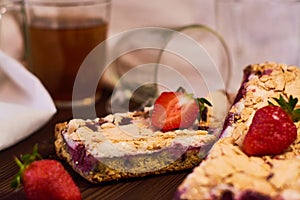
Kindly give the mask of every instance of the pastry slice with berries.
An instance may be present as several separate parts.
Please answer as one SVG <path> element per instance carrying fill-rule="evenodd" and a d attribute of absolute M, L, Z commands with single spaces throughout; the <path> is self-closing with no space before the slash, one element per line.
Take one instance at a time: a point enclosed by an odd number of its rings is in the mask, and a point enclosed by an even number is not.
<path fill-rule="evenodd" d="M 300 133 L 299 124 L 300 112 L 300 104 L 298 100 L 300 96 L 300 68 L 293 66 L 288 66 L 284 64 L 268 63 L 262 63 L 249 66 L 244 70 L 244 78 L 241 87 L 229 112 L 224 125 L 221 137 L 211 150 L 205 159 L 184 181 L 180 186 L 176 195 L 176 199 L 197 199 L 208 200 L 212 199 L 241 200 L 251 199 L 256 200 L 291 200 L 300 199 Z"/>
<path fill-rule="evenodd" d="M 160 174 L 193 168 L 199 164 L 218 137 L 225 117 L 221 115 L 215 115 L 213 109 L 215 100 L 213 98 L 209 101 L 204 98 L 197 98 L 180 88 L 177 92 L 171 92 L 167 91 L 160 94 L 153 106 L 143 108 L 142 111 L 135 111 L 124 113 L 118 113 L 110 114 L 104 117 L 91 120 L 73 119 L 68 122 L 57 124 L 55 132 L 55 148 L 58 156 L 62 159 L 69 163 L 71 167 L 83 177 L 93 183 L 97 183 L 114 180 Z M 220 97 L 226 100 L 225 96 L 219 93 L 215 93 L 214 98 L 220 100 Z M 226 102 L 222 102 L 223 109 L 225 109 Z"/>

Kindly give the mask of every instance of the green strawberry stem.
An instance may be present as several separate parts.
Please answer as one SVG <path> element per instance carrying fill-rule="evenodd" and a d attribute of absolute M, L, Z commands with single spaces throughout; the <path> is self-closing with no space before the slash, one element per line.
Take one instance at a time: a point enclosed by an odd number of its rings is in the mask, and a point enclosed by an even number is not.
<path fill-rule="evenodd" d="M 22 175 L 25 169 L 33 162 L 38 159 L 42 159 L 41 155 L 38 152 L 38 145 L 36 144 L 33 149 L 33 153 L 31 154 L 29 154 L 21 155 L 19 160 L 16 156 L 15 160 L 17 164 L 20 168 L 18 172 L 13 180 L 10 185 L 12 188 L 16 189 L 21 185 L 21 181 Z"/>
<path fill-rule="evenodd" d="M 206 117 L 205 117 L 204 113 L 207 112 L 207 106 L 210 106 L 211 108 L 212 105 L 207 99 L 203 98 L 197 98 L 196 100 L 198 101 L 199 107 L 199 121 L 204 120 L 202 121 L 206 121 Z"/>
<path fill-rule="evenodd" d="M 294 123 L 300 120 L 300 109 L 295 109 L 296 104 L 297 106 L 298 99 L 292 97 L 294 96 L 290 95 L 288 101 L 285 100 L 281 94 L 279 98 L 273 98 L 284 111 L 290 115 Z M 268 101 L 269 104 L 275 106 L 272 102 Z"/>

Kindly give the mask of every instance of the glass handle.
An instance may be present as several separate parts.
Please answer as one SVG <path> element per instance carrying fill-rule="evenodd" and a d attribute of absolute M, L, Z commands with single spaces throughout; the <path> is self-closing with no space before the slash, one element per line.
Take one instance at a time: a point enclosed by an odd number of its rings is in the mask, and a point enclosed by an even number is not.
<path fill-rule="evenodd" d="M 202 59 L 205 64 L 205 60 L 207 56 L 213 61 L 217 69 L 220 73 L 223 80 L 224 84 L 225 91 L 227 91 L 229 87 L 231 78 L 232 70 L 232 61 L 230 51 L 228 46 L 221 35 L 213 29 L 205 25 L 201 24 L 194 24 L 180 27 L 174 29 L 175 31 L 168 39 L 160 53 L 157 60 L 158 65 L 160 64 L 164 64 L 164 54 L 168 51 L 169 47 L 173 42 L 177 42 L 178 38 L 178 33 L 182 34 L 194 41 L 194 43 L 201 47 L 205 50 L 207 55 L 203 52 L 202 53 L 203 55 L 198 58 L 194 58 L 191 54 L 195 53 L 191 50 L 187 55 L 187 59 L 194 59 L 194 64 L 198 64 L 193 66 L 194 67 L 198 68 L 198 72 L 203 72 L 208 70 L 212 71 L 216 69 L 210 69 L 200 66 L 199 68 L 199 63 L 201 65 Z M 201 53 L 200 48 L 196 48 L 194 44 L 193 47 L 196 51 Z M 204 79 L 212 78 L 214 77 L 201 77 Z M 155 73 L 159 75 L 159 70 Z M 175 63 L 166 63 L 171 65 Z M 157 71 L 161 68 L 157 67 Z M 187 66 L 191 69 L 193 67 Z M 205 76 L 205 73 L 201 74 Z M 210 64 L 206 66 L 211 66 Z M 184 47 L 187 48 L 187 46 Z M 168 55 L 165 56 L 168 57 Z"/>

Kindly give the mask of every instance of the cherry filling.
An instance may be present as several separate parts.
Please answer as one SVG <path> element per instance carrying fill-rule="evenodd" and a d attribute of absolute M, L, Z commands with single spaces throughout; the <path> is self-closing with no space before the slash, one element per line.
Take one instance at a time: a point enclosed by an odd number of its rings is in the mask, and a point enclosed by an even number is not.
<path fill-rule="evenodd" d="M 246 92 L 246 90 L 245 86 L 248 81 L 250 76 L 253 72 L 251 69 L 251 66 L 249 66 L 244 69 L 244 70 L 242 82 L 241 87 L 240 87 L 236 96 L 234 100 L 233 105 L 237 103 L 241 99 L 245 96 Z M 235 119 L 236 115 L 233 113 L 229 112 L 224 122 L 223 129 L 222 128 L 223 132 L 227 127 L 232 125 L 235 122 L 236 118 Z M 270 75 L 272 71 L 270 68 L 269 70 L 259 71 L 255 74 L 259 76 L 259 77 L 263 75 Z M 222 136 L 222 132 L 220 136 Z"/>
<path fill-rule="evenodd" d="M 237 199 L 240 200 L 271 200 L 271 197 L 262 194 L 254 191 L 246 190 L 248 191 L 243 192 L 239 198 Z"/>
<path fill-rule="evenodd" d="M 150 163 L 156 163 L 159 161 L 160 165 L 156 166 L 145 166 L 145 170 L 154 171 L 159 170 L 169 165 L 176 161 L 180 163 L 190 162 L 191 156 L 193 157 L 193 166 L 198 165 L 203 158 L 201 151 L 207 151 L 210 149 L 210 145 L 198 146 L 192 146 L 186 147 L 179 143 L 175 143 L 171 146 L 167 148 L 159 149 L 156 151 L 150 153 L 134 154 L 130 154 L 122 156 L 117 157 L 106 157 L 96 158 L 91 154 L 87 150 L 84 144 L 76 141 L 76 145 L 70 145 L 66 143 L 68 151 L 76 168 L 84 173 L 101 171 L 104 166 L 117 170 L 126 171 L 130 171 L 145 162 Z M 119 163 L 119 166 L 117 166 L 113 163 Z M 194 156 L 199 157 L 196 160 Z"/>
<path fill-rule="evenodd" d="M 117 171 L 121 170 L 122 171 L 130 170 L 136 168 L 148 170 L 148 172 L 155 170 L 159 170 L 175 162 L 176 162 L 175 166 L 176 165 L 184 163 L 191 167 L 198 165 L 203 158 L 204 158 L 211 147 L 212 144 L 206 144 L 201 146 L 197 145 L 196 146 L 183 144 L 179 141 L 173 142 L 171 146 L 164 148 L 154 148 L 152 152 L 151 151 L 142 153 L 128 153 L 128 155 L 125 151 L 123 156 L 108 156 L 96 157 L 90 153 L 90 150 L 86 148 L 85 144 L 81 140 L 75 141 L 69 141 L 63 136 L 65 142 L 66 148 L 70 155 L 75 168 L 79 170 L 84 173 L 95 172 L 101 172 L 107 168 L 107 167 Z M 97 123 L 91 122 L 87 122 L 85 126 L 94 131 L 98 131 L 102 124 L 109 122 L 101 119 Z M 132 122 L 131 118 L 123 118 L 119 123 L 119 125 L 124 125 L 131 124 Z M 143 163 L 159 163 L 158 166 L 143 166 Z M 214 130 L 209 129 L 209 134 L 214 134 Z M 61 134 L 68 134 L 66 131 Z M 198 129 L 203 129 L 203 127 L 198 127 Z M 193 140 L 191 137 L 191 145 Z M 118 149 L 118 146 L 115 147 Z"/>
<path fill-rule="evenodd" d="M 221 198 L 220 196 L 220 200 L 236 200 L 234 199 L 241 200 L 271 200 L 271 198 L 270 197 L 254 191 L 247 190 L 242 193 L 239 197 L 235 198 L 233 193 L 231 191 L 227 190 L 223 192 Z M 216 197 L 212 199 L 219 199 Z"/>
<path fill-rule="evenodd" d="M 95 170 L 97 167 L 97 159 L 92 156 L 92 155 L 87 153 L 85 146 L 83 144 L 77 143 L 76 147 L 74 149 L 67 144 L 66 143 L 68 151 L 70 154 L 72 158 L 72 160 L 78 169 L 79 169 L 83 172 L 89 172 Z"/>

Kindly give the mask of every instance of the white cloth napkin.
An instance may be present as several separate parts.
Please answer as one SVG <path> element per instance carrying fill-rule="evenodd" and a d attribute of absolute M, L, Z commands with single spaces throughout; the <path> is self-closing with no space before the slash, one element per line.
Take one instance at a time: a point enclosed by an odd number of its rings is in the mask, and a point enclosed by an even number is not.
<path fill-rule="evenodd" d="M 18 142 L 31 134 L 45 124 L 56 112 L 56 108 L 49 94 L 37 78 L 32 74 L 20 63 L 0 50 L 0 151 Z"/>

